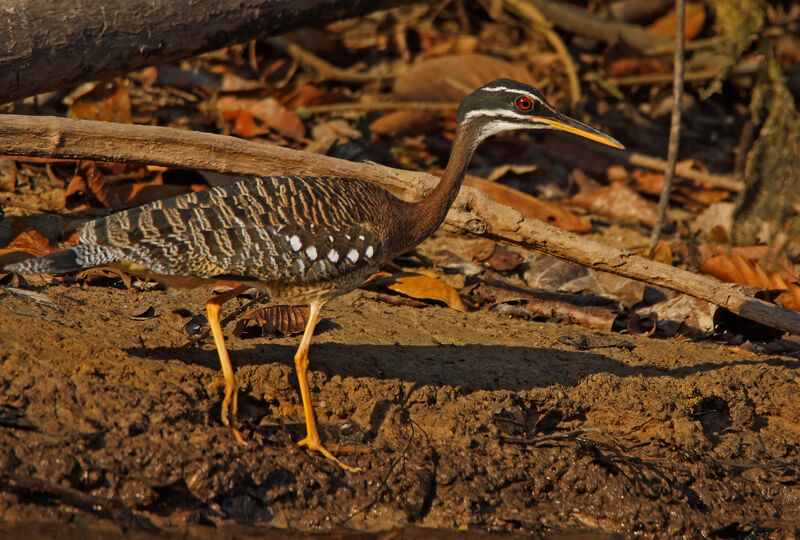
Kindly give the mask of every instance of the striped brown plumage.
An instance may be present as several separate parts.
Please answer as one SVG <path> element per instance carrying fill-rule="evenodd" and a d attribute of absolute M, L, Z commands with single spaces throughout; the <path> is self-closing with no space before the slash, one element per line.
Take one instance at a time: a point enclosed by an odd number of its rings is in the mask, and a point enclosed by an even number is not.
<path fill-rule="evenodd" d="M 267 177 L 241 181 L 233 184 L 156 202 L 122 212 L 88 223 L 80 233 L 79 244 L 107 248 L 119 260 L 148 269 L 153 277 L 168 280 L 168 276 L 192 276 L 200 278 L 225 278 L 251 283 L 266 290 L 283 301 L 309 302 L 288 291 L 307 288 L 336 290 L 340 279 L 350 274 L 373 270 L 385 261 L 384 243 L 388 232 L 381 219 L 382 209 L 403 203 L 375 185 L 357 180 L 326 177 Z"/>
<path fill-rule="evenodd" d="M 251 179 L 134 208 L 86 224 L 80 232 L 78 246 L 5 267 L 19 273 L 59 273 L 108 263 L 161 281 L 170 286 L 193 286 L 221 278 L 235 279 L 244 285 L 209 300 L 205 305 L 224 376 L 225 395 L 221 412 L 222 422 L 243 440 L 234 426 L 237 408 L 237 386 L 219 321 L 221 305 L 251 285 L 267 291 L 278 302 L 309 305 L 309 317 L 295 360 L 308 436 L 299 442 L 349 470 L 322 445 L 312 408 L 307 376 L 309 344 L 322 307 L 332 298 L 356 288 L 388 260 L 418 244 L 441 224 L 459 189 L 474 150 L 481 141 L 497 132 L 513 129 L 552 129 L 570 132 L 611 146 L 622 147 L 615 139 L 555 111 L 534 87 L 504 78 L 487 84 L 466 97 L 459 107 L 458 122 L 449 161 L 439 184 L 421 200 L 410 204 L 367 182 L 346 178 L 277 176 Z"/>

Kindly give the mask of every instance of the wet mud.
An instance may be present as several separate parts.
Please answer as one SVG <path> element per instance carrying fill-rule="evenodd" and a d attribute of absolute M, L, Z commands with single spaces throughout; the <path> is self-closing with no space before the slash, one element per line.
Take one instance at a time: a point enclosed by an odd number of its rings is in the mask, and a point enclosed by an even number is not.
<path fill-rule="evenodd" d="M 736 538 L 800 535 L 800 359 L 760 355 L 710 341 L 695 342 L 603 333 L 568 325 L 519 320 L 486 310 L 463 314 L 444 307 L 393 306 L 375 300 L 376 293 L 361 290 L 330 303 L 312 343 L 310 385 L 324 439 L 341 459 L 364 470 L 352 474 L 294 445 L 304 434 L 302 411 L 292 360 L 298 337 L 236 339 L 231 321 L 224 329 L 241 388 L 239 420 L 248 445 L 240 446 L 221 424 L 218 362 L 211 339 L 193 343 L 182 330 L 187 319 L 174 313 L 179 307 L 200 314 L 207 290 L 135 290 L 119 285 L 58 284 L 37 289 L 55 302 L 56 310 L 7 292 L 0 300 L 0 517 L 7 536 L 38 526 L 45 536 L 55 525 L 62 535 L 173 534 L 254 537 L 261 531 L 359 533 L 386 531 L 381 538 L 417 537 L 426 530 L 492 532 L 562 538 L 596 534 Z M 227 314 L 247 300 L 226 303 Z M 154 317 L 129 318 L 153 308 Z"/>

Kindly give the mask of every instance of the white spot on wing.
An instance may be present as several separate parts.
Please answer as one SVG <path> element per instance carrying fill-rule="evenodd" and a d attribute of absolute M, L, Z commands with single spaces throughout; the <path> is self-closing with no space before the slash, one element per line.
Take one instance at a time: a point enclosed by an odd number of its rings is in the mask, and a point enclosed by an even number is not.
<path fill-rule="evenodd" d="M 327 256 L 329 260 L 333 263 L 336 263 L 339 259 L 339 253 L 333 249 L 332 249 L 328 252 Z"/>
<path fill-rule="evenodd" d="M 333 237 L 329 235 L 328 238 L 331 243 L 332 241 L 333 243 L 334 239 Z"/>
<path fill-rule="evenodd" d="M 353 263 L 357 262 L 358 258 L 359 258 L 359 254 L 355 249 L 351 249 L 347 254 L 346 257 Z"/>
<path fill-rule="evenodd" d="M 309 246 L 305 251 L 306 254 L 311 261 L 316 260 L 317 256 L 317 251 L 315 247 L 313 246 Z"/>
<path fill-rule="evenodd" d="M 373 256 L 374 252 L 373 246 L 369 245 L 366 249 L 365 251 L 365 255 L 367 258 L 371 258 Z"/>
<path fill-rule="evenodd" d="M 294 235 L 288 239 L 291 246 L 294 251 L 298 251 L 302 248 L 302 243 L 298 235 Z"/>
<path fill-rule="evenodd" d="M 365 237 L 363 235 L 359 235 L 358 238 L 358 240 L 363 241 L 365 240 Z"/>

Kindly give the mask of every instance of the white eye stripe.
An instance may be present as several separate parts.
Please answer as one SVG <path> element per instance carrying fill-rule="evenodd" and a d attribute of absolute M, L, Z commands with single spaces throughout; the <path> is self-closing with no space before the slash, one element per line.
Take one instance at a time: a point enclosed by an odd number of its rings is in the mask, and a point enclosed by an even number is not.
<path fill-rule="evenodd" d="M 476 117 L 500 117 L 514 119 L 519 119 L 530 120 L 531 116 L 508 110 L 486 109 L 480 109 L 468 112 L 464 117 L 463 121 L 468 121 Z"/>
<path fill-rule="evenodd" d="M 497 92 L 505 92 L 519 94 L 526 93 L 520 89 L 516 89 L 508 87 L 500 86 L 494 86 L 492 87 L 484 87 L 480 90 L 486 91 Z"/>
<path fill-rule="evenodd" d="M 492 122 L 482 127 L 477 136 L 477 140 L 481 141 L 499 132 L 506 131 L 524 129 L 543 129 L 549 126 L 532 122 L 528 125 L 523 126 L 519 124 L 511 122 L 493 121 Z"/>

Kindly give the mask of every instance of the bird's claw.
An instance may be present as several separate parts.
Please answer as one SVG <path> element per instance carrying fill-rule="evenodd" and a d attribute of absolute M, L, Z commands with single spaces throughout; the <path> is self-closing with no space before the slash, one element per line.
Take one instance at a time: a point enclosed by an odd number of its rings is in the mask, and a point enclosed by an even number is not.
<path fill-rule="evenodd" d="M 243 445 L 247 444 L 240 432 L 235 426 L 238 412 L 238 389 L 235 383 L 230 384 L 223 379 L 218 379 L 212 383 L 212 388 L 217 388 L 221 386 L 225 387 L 225 394 L 221 408 L 221 420 L 223 425 L 231 430 L 238 443 Z"/>
<path fill-rule="evenodd" d="M 351 472 L 362 472 L 361 468 L 351 466 L 342 462 L 323 446 L 318 436 L 315 438 L 308 436 L 296 443 L 298 447 L 306 447 L 311 451 L 315 451 L 320 453 L 327 459 L 335 463 L 344 470 Z"/>

